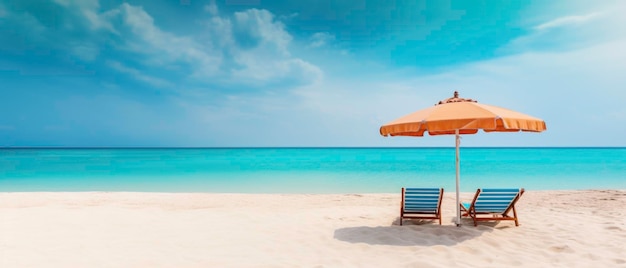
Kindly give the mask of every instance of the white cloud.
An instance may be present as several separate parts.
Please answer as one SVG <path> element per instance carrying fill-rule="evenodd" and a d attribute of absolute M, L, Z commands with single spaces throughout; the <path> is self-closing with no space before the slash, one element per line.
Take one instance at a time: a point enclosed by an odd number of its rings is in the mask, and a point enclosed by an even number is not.
<path fill-rule="evenodd" d="M 153 18 L 140 7 L 135 7 L 125 3 L 121 6 L 123 16 L 124 24 L 130 28 L 132 32 L 140 41 L 136 42 L 131 41 L 131 49 L 138 53 L 143 53 L 151 56 L 146 61 L 166 64 L 178 61 L 182 61 L 194 67 L 194 74 L 201 75 L 212 76 L 218 73 L 221 60 L 221 54 L 207 45 L 202 46 L 189 37 L 180 37 L 162 30 L 155 26 Z"/>
<path fill-rule="evenodd" d="M 16 129 L 15 126 L 9 125 L 0 125 L 0 131 L 12 131 Z"/>
<path fill-rule="evenodd" d="M 138 80 L 145 82 L 153 86 L 160 87 L 167 87 L 173 85 L 166 80 L 151 76 L 145 74 L 138 70 L 134 68 L 129 67 L 119 62 L 108 60 L 107 65 L 116 70 L 128 74 Z"/>
<path fill-rule="evenodd" d="M 226 50 L 236 45 L 233 36 L 232 29 L 233 27 L 231 22 L 229 19 L 216 16 L 210 19 L 206 24 L 207 29 L 209 33 L 211 41 L 215 46 L 223 50 Z"/>
<path fill-rule="evenodd" d="M 234 21 L 233 25 L 235 30 L 243 34 L 243 38 L 258 39 L 257 41 L 266 46 L 274 46 L 277 52 L 283 54 L 283 56 L 288 56 L 289 54 L 287 47 L 292 38 L 285 30 L 284 24 L 279 21 L 275 21 L 273 14 L 266 10 L 250 9 L 243 12 L 236 12 L 234 15 Z"/>
<path fill-rule="evenodd" d="M 531 27 L 528 34 L 515 39 L 499 49 L 498 52 L 507 55 L 527 52 L 530 51 L 554 51 L 575 50 L 617 40 L 626 37 L 626 21 L 626 17 L 623 15 L 626 10 L 626 2 L 616 2 L 609 6 L 605 6 L 589 11 L 583 15 L 574 15 L 557 17 Z"/>
<path fill-rule="evenodd" d="M 120 11 L 116 10 L 113 10 L 101 13 L 99 12 L 100 6 L 98 0 L 84 0 L 80 1 L 60 0 L 54 0 L 55 3 L 64 7 L 68 12 L 73 13 L 79 17 L 88 21 L 91 30 L 97 31 L 96 30 L 104 29 L 110 32 L 115 32 L 114 28 L 110 21 L 111 17 L 115 16 Z"/>
<path fill-rule="evenodd" d="M 204 6 L 204 10 L 210 14 L 214 16 L 218 15 L 219 11 L 217 6 L 215 2 L 215 0 L 211 0 L 211 2 L 207 5 Z"/>
<path fill-rule="evenodd" d="M 300 13 L 294 12 L 296 13 L 286 14 L 288 15 L 283 15 L 279 16 L 279 19 L 285 21 L 291 20 L 292 19 L 300 15 L 298 14 Z"/>
<path fill-rule="evenodd" d="M 92 10 L 82 10 L 85 17 L 90 23 L 92 30 L 104 29 L 112 33 L 119 34 L 110 21 L 113 17 L 118 16 L 119 10 L 113 10 L 102 13 L 99 14 Z"/>
<path fill-rule="evenodd" d="M 320 68 L 297 57 L 293 57 L 289 51 L 289 45 L 292 40 L 291 36 L 285 29 L 285 25 L 281 22 L 276 20 L 273 14 L 266 10 L 251 9 L 235 13 L 232 19 L 215 17 L 210 20 L 208 26 L 212 33 L 214 44 L 223 50 L 230 58 L 234 64 L 224 66 L 233 80 L 227 82 L 245 83 L 249 86 L 256 85 L 262 86 L 270 84 L 295 85 L 314 83 L 322 78 L 322 72 Z"/>
<path fill-rule="evenodd" d="M 29 13 L 24 11 L 12 10 L 8 10 L 0 5 L 0 11 L 1 17 L 5 20 L 0 22 L 2 22 L 4 27 L 8 26 L 17 30 L 15 34 L 18 34 L 26 38 L 31 42 L 25 45 L 31 45 L 34 43 L 39 43 L 46 40 L 47 27 L 39 21 L 36 17 Z M 7 42 L 12 40 L 2 40 L 3 42 Z"/>
<path fill-rule="evenodd" d="M 322 71 L 316 66 L 307 62 L 297 58 L 277 60 L 266 60 L 262 57 L 258 57 L 255 52 L 240 52 L 236 59 L 240 63 L 246 67 L 239 69 L 232 70 L 233 77 L 241 82 L 245 82 L 252 84 L 260 82 L 273 83 L 277 83 L 298 84 L 305 83 L 305 84 L 318 82 L 322 79 L 323 75 Z"/>
<path fill-rule="evenodd" d="M 595 12 L 590 14 L 575 16 L 568 16 L 555 19 L 545 23 L 539 25 L 534 28 L 537 30 L 544 30 L 554 28 L 563 27 L 576 26 L 580 24 L 586 23 L 602 15 L 601 13 Z"/>
<path fill-rule="evenodd" d="M 0 5 L 0 11 L 5 19 L 3 24 L 14 29 L 12 35 L 21 37 L 1 41 L 10 46 L 12 43 L 22 49 L 66 51 L 70 55 L 84 61 L 92 61 L 99 55 L 101 47 L 109 33 L 115 33 L 113 25 L 109 21 L 110 17 L 115 15 L 110 12 L 100 13 L 98 0 L 77 1 L 55 0 L 54 2 L 42 4 L 42 9 L 52 9 L 63 8 L 54 15 L 54 20 L 43 18 L 34 9 L 36 5 L 28 5 L 12 10 L 8 10 Z"/>
<path fill-rule="evenodd" d="M 76 44 L 72 44 L 71 49 L 73 54 L 83 60 L 90 61 L 96 59 L 100 52 L 100 48 L 97 46 L 93 44 L 84 44 L 78 43 Z"/>
<path fill-rule="evenodd" d="M 0 18 L 4 18 L 8 16 L 8 12 L 6 10 L 3 5 L 0 4 Z"/>
<path fill-rule="evenodd" d="M 335 36 L 327 32 L 319 32 L 314 34 L 313 34 L 311 38 L 311 42 L 309 46 L 315 48 L 324 46 L 331 42 L 335 40 Z"/>

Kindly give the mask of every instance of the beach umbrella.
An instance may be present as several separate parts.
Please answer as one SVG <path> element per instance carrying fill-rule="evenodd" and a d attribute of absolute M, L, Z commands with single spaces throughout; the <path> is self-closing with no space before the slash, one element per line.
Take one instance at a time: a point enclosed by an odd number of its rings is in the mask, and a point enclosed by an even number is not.
<path fill-rule="evenodd" d="M 433 106 L 401 117 L 380 127 L 380 134 L 384 136 L 407 136 L 422 137 L 426 131 L 430 135 L 455 135 L 456 139 L 456 209 L 457 213 L 456 224 L 460 226 L 459 194 L 460 190 L 460 174 L 459 157 L 460 135 L 477 133 L 480 128 L 486 132 L 517 132 L 521 131 L 540 132 L 546 130 L 546 125 L 544 121 L 538 118 L 504 108 L 479 103 L 475 100 L 460 98 L 456 90 L 453 97 L 441 101 Z"/>

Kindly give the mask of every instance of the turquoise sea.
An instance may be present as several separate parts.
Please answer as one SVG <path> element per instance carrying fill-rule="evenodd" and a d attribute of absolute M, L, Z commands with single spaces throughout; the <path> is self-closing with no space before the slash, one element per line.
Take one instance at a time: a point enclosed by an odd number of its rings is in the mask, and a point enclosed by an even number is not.
<path fill-rule="evenodd" d="M 397 193 L 402 186 L 417 187 L 443 187 L 448 191 L 455 191 L 455 148 L 168 148 L 141 148 L 57 149 L 9 148 L 0 150 L 0 192 L 47 191 L 114 191 L 181 192 L 258 193 Z M 626 148 L 461 148 L 461 191 L 471 192 L 480 187 L 523 187 L 529 190 L 576 189 L 626 189 Z"/>

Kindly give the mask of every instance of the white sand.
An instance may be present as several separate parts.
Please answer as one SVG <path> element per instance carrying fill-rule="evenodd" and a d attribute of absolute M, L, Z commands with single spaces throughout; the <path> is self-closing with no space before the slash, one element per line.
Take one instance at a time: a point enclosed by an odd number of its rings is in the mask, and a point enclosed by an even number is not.
<path fill-rule="evenodd" d="M 0 193 L 0 267 L 453 267 L 498 267 L 513 266 L 536 267 L 626 267 L 626 191 L 578 191 L 526 192 L 518 204 L 520 226 L 516 228 L 513 222 L 481 223 L 475 228 L 469 219 L 462 228 L 454 226 L 454 194 L 446 191 L 443 206 L 444 218 L 442 226 L 430 221 L 421 223 L 406 221 L 404 226 L 398 226 L 399 194 L 325 195 L 184 194 L 152 193 Z M 474 193 L 463 193 L 466 200 Z"/>

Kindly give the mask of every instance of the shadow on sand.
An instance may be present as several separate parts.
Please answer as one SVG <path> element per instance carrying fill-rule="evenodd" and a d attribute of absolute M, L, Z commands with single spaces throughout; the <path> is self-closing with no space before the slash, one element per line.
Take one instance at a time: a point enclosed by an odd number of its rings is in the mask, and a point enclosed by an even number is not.
<path fill-rule="evenodd" d="M 475 227 L 471 219 L 463 219 L 461 228 L 454 225 L 439 225 L 436 221 L 420 220 L 404 220 L 403 226 L 399 226 L 399 217 L 389 226 L 380 226 L 376 227 L 364 226 L 342 228 L 335 230 L 334 239 L 352 243 L 364 243 L 372 245 L 413 246 L 430 246 L 439 245 L 450 246 L 455 245 L 467 240 L 480 236 L 484 233 L 491 232 L 499 228 L 495 227 L 498 222 L 490 223 L 482 223 Z"/>

